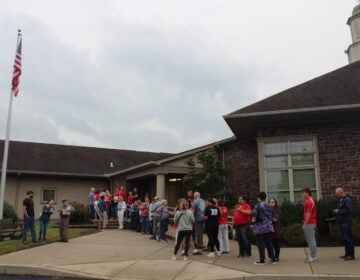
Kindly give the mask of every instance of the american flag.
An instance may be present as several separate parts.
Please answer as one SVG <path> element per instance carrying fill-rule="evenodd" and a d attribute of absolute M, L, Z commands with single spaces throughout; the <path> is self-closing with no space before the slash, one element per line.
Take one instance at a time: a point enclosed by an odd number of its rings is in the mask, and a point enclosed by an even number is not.
<path fill-rule="evenodd" d="M 20 77 L 22 72 L 21 59 L 22 38 L 21 36 L 20 37 L 17 48 L 14 64 L 14 68 L 12 82 L 12 91 L 15 97 L 18 95 L 19 91 L 19 85 Z"/>

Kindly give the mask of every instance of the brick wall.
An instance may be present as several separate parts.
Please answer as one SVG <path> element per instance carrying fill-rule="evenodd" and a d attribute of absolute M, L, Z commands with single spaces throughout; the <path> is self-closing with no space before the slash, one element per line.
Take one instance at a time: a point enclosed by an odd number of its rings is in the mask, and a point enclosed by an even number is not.
<path fill-rule="evenodd" d="M 280 128 L 264 129 L 258 131 L 258 136 L 261 137 L 314 134 L 317 135 L 319 156 L 320 174 L 321 188 L 323 197 L 329 197 L 334 196 L 334 190 L 338 187 L 343 187 L 355 197 L 360 200 L 360 123 L 354 122 L 352 123 L 338 123 L 315 125 L 284 127 Z M 237 195 L 241 193 L 245 194 L 250 193 L 252 197 L 259 189 L 259 182 L 257 150 L 256 140 L 245 142 L 234 141 L 224 146 L 225 152 L 225 162 L 229 172 L 228 185 L 234 192 Z"/>

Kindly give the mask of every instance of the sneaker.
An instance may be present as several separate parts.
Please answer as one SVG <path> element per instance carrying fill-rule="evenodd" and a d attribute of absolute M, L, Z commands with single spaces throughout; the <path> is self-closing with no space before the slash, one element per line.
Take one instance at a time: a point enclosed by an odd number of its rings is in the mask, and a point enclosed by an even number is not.
<path fill-rule="evenodd" d="M 23 245 L 27 245 L 30 244 L 26 241 L 22 242 Z"/>
<path fill-rule="evenodd" d="M 267 264 L 263 261 L 258 261 L 254 262 L 254 266 L 255 265 L 263 266 Z"/>
<path fill-rule="evenodd" d="M 317 261 L 317 258 L 314 258 L 310 257 L 306 259 L 305 262 L 308 263 L 313 263 Z"/>
<path fill-rule="evenodd" d="M 188 261 L 188 257 L 186 256 L 184 256 L 183 259 L 184 261 Z"/>
<path fill-rule="evenodd" d="M 271 264 L 274 265 L 278 264 L 278 261 L 276 259 L 272 259 L 274 260 L 271 260 Z"/>
<path fill-rule="evenodd" d="M 218 251 L 217 254 L 218 257 L 221 257 L 222 253 Z"/>
<path fill-rule="evenodd" d="M 211 258 L 215 258 L 215 254 L 216 253 L 212 252 L 208 254 L 207 257 Z"/>
<path fill-rule="evenodd" d="M 161 242 L 166 243 L 169 241 L 166 239 L 160 239 Z"/>
<path fill-rule="evenodd" d="M 159 235 L 156 235 L 156 240 L 159 241 L 160 241 L 160 239 Z"/>
<path fill-rule="evenodd" d="M 155 238 L 157 237 L 152 236 L 148 239 L 153 240 L 157 239 Z"/>
<path fill-rule="evenodd" d="M 202 252 L 198 251 L 200 250 L 195 249 L 192 251 L 193 255 L 202 255 Z"/>
<path fill-rule="evenodd" d="M 351 256 L 348 256 L 343 259 L 346 261 L 355 260 L 355 257 Z"/>
<path fill-rule="evenodd" d="M 176 255 L 173 255 L 172 258 L 172 260 L 177 260 Z"/>

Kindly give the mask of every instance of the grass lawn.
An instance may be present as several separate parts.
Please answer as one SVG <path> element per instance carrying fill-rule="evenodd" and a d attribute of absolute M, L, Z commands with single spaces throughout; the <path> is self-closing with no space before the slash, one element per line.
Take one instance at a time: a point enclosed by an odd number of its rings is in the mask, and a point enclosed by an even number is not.
<path fill-rule="evenodd" d="M 0 241 L 0 255 L 3 255 L 9 253 L 26 249 L 38 246 L 40 246 L 55 242 L 59 240 L 59 232 L 58 228 L 53 227 L 50 223 L 47 229 L 47 241 L 42 243 L 34 244 L 31 243 L 31 236 L 28 232 L 28 237 L 29 245 L 22 245 L 21 240 L 12 240 Z M 98 230 L 93 228 L 69 228 L 69 239 L 70 239 L 90 234 L 98 232 Z M 37 223 L 36 228 L 36 234 L 38 239 L 39 226 Z"/>

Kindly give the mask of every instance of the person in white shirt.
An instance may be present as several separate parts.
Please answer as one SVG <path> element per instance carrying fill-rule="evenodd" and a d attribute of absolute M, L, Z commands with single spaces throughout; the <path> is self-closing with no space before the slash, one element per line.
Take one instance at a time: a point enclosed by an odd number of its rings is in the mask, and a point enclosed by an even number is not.
<path fill-rule="evenodd" d="M 124 214 L 126 210 L 126 204 L 123 197 L 121 196 L 120 195 L 118 199 L 119 199 L 117 207 L 118 213 L 119 229 L 123 229 L 124 227 Z"/>

